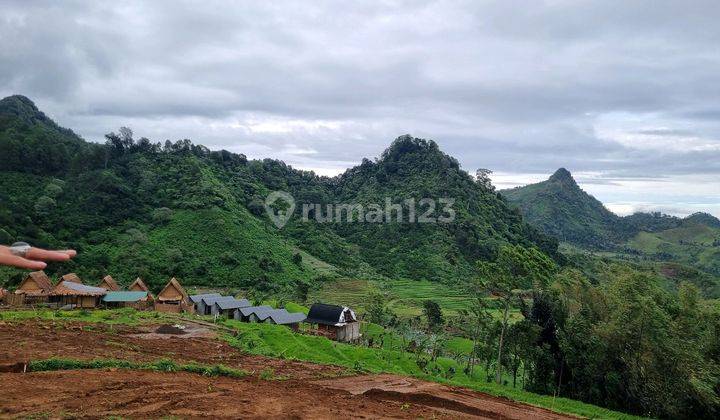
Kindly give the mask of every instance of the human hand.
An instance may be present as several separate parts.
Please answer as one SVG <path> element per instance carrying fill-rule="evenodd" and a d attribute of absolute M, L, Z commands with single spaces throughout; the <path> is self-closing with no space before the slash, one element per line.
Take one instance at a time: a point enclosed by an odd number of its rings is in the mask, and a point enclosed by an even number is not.
<path fill-rule="evenodd" d="M 32 247 L 25 243 L 17 242 L 11 247 L 0 245 L 0 265 L 10 266 L 20 268 L 36 270 L 43 270 L 47 265 L 45 261 L 66 261 L 78 254 L 75 250 L 48 250 Z"/>

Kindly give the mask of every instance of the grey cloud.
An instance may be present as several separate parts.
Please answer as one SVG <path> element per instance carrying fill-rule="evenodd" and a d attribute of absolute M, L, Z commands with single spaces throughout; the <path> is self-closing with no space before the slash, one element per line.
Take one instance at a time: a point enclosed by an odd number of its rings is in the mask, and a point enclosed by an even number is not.
<path fill-rule="evenodd" d="M 263 157 L 278 157 L 303 167 L 332 168 L 378 155 L 398 135 L 408 133 L 434 139 L 469 170 L 480 166 L 513 173 L 551 173 L 559 166 L 605 174 L 597 183 L 640 177 L 660 178 L 686 174 L 720 174 L 720 151 L 712 146 L 720 140 L 720 114 L 716 105 L 720 92 L 720 8 L 712 1 L 679 2 L 667 1 L 608 2 L 604 1 L 482 3 L 469 1 L 345 2 L 340 10 L 337 3 L 173 1 L 110 3 L 5 1 L 0 16 L 0 94 L 24 93 L 60 122 L 91 140 L 101 140 L 104 133 L 128 124 L 139 134 L 158 140 L 190 137 L 197 142 Z M 687 149 L 633 146 L 632 136 L 692 139 L 698 147 Z M 282 128 L 252 129 L 258 120 Z"/>

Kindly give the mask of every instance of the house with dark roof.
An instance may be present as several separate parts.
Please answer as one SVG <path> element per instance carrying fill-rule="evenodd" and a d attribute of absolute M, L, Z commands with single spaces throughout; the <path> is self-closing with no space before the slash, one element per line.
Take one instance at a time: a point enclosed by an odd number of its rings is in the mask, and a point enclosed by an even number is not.
<path fill-rule="evenodd" d="M 285 325 L 289 327 L 294 330 L 299 329 L 299 323 L 305 321 L 306 317 L 305 313 L 291 313 L 284 309 L 279 309 L 262 313 L 262 315 L 265 319 L 262 322 L 279 325 Z"/>
<path fill-rule="evenodd" d="M 204 304 L 202 303 L 202 299 L 208 297 L 218 297 L 222 296 L 218 293 L 208 293 L 204 294 L 190 295 L 189 298 L 191 302 L 194 307 L 196 314 L 204 314 Z M 202 304 L 202 309 L 201 307 Z"/>
<path fill-rule="evenodd" d="M 237 299 L 233 298 L 233 299 L 222 300 L 218 300 L 212 305 L 211 310 L 211 315 L 218 315 L 225 316 L 229 318 L 234 318 L 235 310 L 246 307 L 253 306 L 247 299 Z"/>
<path fill-rule="evenodd" d="M 360 339 L 360 334 L 359 323 L 356 315 L 350 307 L 317 303 L 311 306 L 305 322 L 316 325 L 318 333 L 334 340 L 345 342 L 353 342 Z"/>
<path fill-rule="evenodd" d="M 212 309 L 215 302 L 223 300 L 232 300 L 236 299 L 232 296 L 226 296 L 218 295 L 216 296 L 206 296 L 201 298 L 197 306 L 196 313 L 202 315 L 213 315 Z"/>
<path fill-rule="evenodd" d="M 258 317 L 255 315 L 260 312 L 265 312 L 273 310 L 273 308 L 264 304 L 259 306 L 254 306 L 244 307 L 236 309 L 234 315 L 234 319 L 239 320 L 245 322 L 251 322 L 251 316 L 256 322 Z"/>

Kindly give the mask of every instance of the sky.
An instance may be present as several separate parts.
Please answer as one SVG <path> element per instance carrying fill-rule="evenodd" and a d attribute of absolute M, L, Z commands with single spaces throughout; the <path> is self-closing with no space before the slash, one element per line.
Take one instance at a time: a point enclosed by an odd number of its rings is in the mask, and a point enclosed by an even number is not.
<path fill-rule="evenodd" d="M 295 167 L 333 176 L 360 162 L 363 157 L 376 158 L 396 137 L 406 134 L 434 140 L 473 174 L 476 168 L 491 168 L 495 185 L 506 188 L 543 180 L 561 166 L 571 171 L 580 185 L 620 215 L 640 211 L 661 211 L 679 216 L 702 210 L 720 216 L 720 4 L 716 1 L 471 1 L 249 2 L 185 1 L 116 2 L 0 0 L 0 96 L 23 93 L 56 121 L 91 141 L 103 141 L 103 135 L 124 126 L 154 141 L 189 139 L 214 149 L 225 149 L 256 158 L 280 158 Z"/>

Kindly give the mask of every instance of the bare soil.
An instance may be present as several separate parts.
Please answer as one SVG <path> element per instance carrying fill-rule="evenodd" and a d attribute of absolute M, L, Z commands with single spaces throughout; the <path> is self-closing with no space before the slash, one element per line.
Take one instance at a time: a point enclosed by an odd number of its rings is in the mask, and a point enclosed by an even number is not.
<path fill-rule="evenodd" d="M 21 323 L 0 323 L 0 417 L 82 417 L 97 418 L 115 416 L 139 418 L 173 416 L 181 417 L 270 418 L 421 418 L 550 419 L 571 418 L 547 410 L 470 390 L 394 375 L 373 375 L 351 376 L 344 368 L 245 355 L 214 337 L 214 332 L 201 326 L 187 326 L 183 334 L 158 334 L 158 325 L 140 327 L 30 321 Z M 222 364 L 245 370 L 254 374 L 245 378 L 209 377 L 184 372 L 172 373 L 115 369 L 23 373 L 25 361 L 57 357 L 88 360 L 97 358 L 148 361 L 169 358 L 179 362 L 196 362 L 206 364 Z M 258 372 L 269 367 L 277 380 L 261 379 Z"/>

